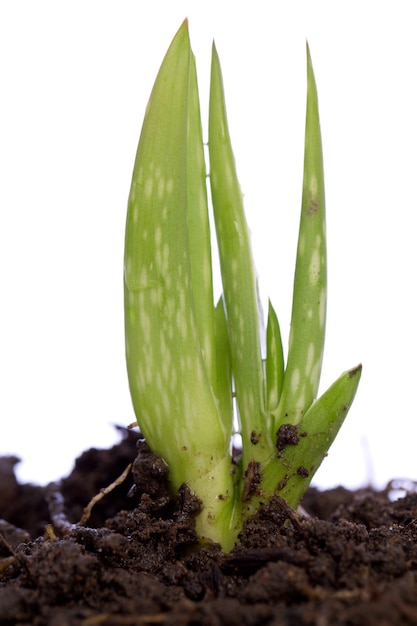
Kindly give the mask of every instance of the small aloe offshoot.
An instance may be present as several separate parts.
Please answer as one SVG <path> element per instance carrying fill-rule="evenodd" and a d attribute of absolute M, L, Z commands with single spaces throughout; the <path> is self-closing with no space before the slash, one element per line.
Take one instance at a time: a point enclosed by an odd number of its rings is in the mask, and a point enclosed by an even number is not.
<path fill-rule="evenodd" d="M 296 507 L 334 439 L 354 399 L 361 374 L 361 365 L 344 372 L 322 396 L 317 399 L 325 335 L 326 293 L 326 246 L 324 180 L 317 93 L 310 55 L 307 48 L 307 103 L 303 191 L 288 354 L 285 366 L 278 318 L 269 302 L 266 336 L 266 360 L 261 354 L 260 311 L 250 240 L 229 136 L 220 63 L 213 44 L 209 112 L 209 176 L 224 295 L 216 305 L 213 300 L 212 267 L 206 166 L 204 154 L 195 61 L 190 45 L 187 20 L 175 36 L 159 70 L 147 108 L 136 157 L 129 200 L 125 244 L 125 327 L 127 364 L 130 390 L 138 424 L 150 448 L 167 462 L 172 490 L 186 483 L 201 501 L 201 510 L 195 522 L 199 538 L 219 542 L 225 551 L 231 550 L 246 519 L 274 495 L 281 495 L 291 507 Z M 243 448 L 239 460 L 231 459 L 231 440 L 233 433 L 233 394 L 236 402 Z"/>

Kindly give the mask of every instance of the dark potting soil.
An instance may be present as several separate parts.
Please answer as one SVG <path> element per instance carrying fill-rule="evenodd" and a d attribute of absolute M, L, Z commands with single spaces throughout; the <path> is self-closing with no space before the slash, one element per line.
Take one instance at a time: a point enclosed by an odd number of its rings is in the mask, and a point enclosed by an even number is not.
<path fill-rule="evenodd" d="M 368 489 L 353 493 L 341 488 L 321 493 L 310 488 L 302 503 L 308 515 L 295 514 L 277 497 L 248 522 L 234 550 L 225 556 L 215 545 L 198 546 L 194 530 L 194 518 L 200 504 L 185 487 L 174 497 L 168 494 L 166 468 L 138 439 L 138 434 L 125 431 L 121 443 L 108 450 L 88 450 L 77 461 L 73 472 L 58 485 L 43 487 L 17 484 L 14 473 L 15 457 L 0 458 L 0 560 L 0 626 L 79 626 L 194 625 L 267 626 L 417 625 L 417 494 L 409 493 L 391 503 L 389 489 L 379 493 Z M 83 526 L 78 523 L 89 500 L 121 475 L 130 462 L 134 464 L 124 481 L 96 503 Z"/>

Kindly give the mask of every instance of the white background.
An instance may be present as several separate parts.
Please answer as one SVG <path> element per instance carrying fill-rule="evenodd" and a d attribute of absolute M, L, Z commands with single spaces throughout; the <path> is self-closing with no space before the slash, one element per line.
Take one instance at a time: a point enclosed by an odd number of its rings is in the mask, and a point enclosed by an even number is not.
<path fill-rule="evenodd" d="M 189 16 L 192 44 L 197 60 L 205 124 L 211 41 L 214 36 L 222 64 L 232 139 L 253 238 L 254 254 L 264 294 L 269 294 L 279 315 L 284 338 L 288 334 L 301 190 L 305 101 L 305 39 L 309 40 L 319 92 L 326 175 L 329 277 L 328 325 L 322 391 L 343 371 L 362 361 L 364 370 L 357 398 L 336 443 L 315 478 L 317 486 L 374 484 L 380 486 L 393 477 L 417 478 L 414 435 L 416 414 L 416 245 L 417 45 L 414 2 L 354 1 L 265 2 L 191 1 L 12 1 L 0 4 L 0 453 L 20 456 L 19 478 L 44 483 L 69 473 L 75 457 L 86 448 L 107 446 L 118 440 L 112 425 L 134 422 L 124 362 L 122 267 L 126 205 L 134 158 L 147 99 L 164 53 L 185 16 Z"/>

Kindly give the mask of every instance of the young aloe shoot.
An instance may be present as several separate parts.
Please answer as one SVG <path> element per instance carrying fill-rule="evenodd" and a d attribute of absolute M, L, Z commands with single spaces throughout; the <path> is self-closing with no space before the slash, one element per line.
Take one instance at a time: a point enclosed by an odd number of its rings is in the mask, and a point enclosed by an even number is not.
<path fill-rule="evenodd" d="M 126 357 L 130 390 L 138 424 L 151 449 L 166 461 L 173 491 L 186 483 L 200 499 L 202 507 L 195 524 L 199 538 L 219 542 L 226 552 L 231 549 L 247 518 L 274 495 L 282 495 L 291 506 L 296 507 L 334 439 L 354 399 L 361 374 L 361 365 L 347 371 L 317 400 L 324 344 L 326 303 L 326 246 L 324 180 L 317 93 L 310 55 L 307 48 L 307 102 L 303 191 L 288 354 L 285 366 L 278 320 L 271 303 L 268 312 L 265 362 L 261 356 L 260 315 L 256 279 L 243 203 L 229 136 L 220 63 L 213 44 L 209 112 L 209 147 L 211 199 L 220 259 L 223 294 L 218 304 L 213 303 L 212 264 L 206 175 L 195 61 L 190 45 L 187 20 L 172 41 L 157 76 L 146 111 L 134 167 L 127 214 L 124 275 Z M 230 449 L 233 430 L 233 393 L 235 393 L 243 449 L 239 462 L 232 462 Z"/>

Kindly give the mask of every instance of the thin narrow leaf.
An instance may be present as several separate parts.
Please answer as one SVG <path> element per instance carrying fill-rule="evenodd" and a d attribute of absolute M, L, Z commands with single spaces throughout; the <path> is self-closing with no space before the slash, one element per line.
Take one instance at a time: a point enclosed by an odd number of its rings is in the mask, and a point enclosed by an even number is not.
<path fill-rule="evenodd" d="M 362 366 L 360 365 L 343 373 L 319 399 L 315 401 L 303 417 L 296 429 L 298 441 L 295 445 L 288 444 L 280 453 L 281 462 L 286 469 L 285 479 L 281 482 L 281 488 L 278 492 L 291 506 L 296 507 L 301 499 L 314 475 L 337 435 L 354 399 L 361 378 Z"/>
<path fill-rule="evenodd" d="M 231 146 L 228 128 L 221 71 L 217 52 L 213 44 L 211 75 L 209 122 L 210 181 L 216 230 L 219 249 L 221 270 L 232 360 L 232 364 L 243 443 L 243 454 L 248 463 L 253 454 L 263 455 L 268 447 L 266 437 L 263 438 L 262 444 L 256 447 L 251 442 L 253 430 L 261 434 L 265 428 L 264 383 L 259 333 L 259 318 L 256 288 L 256 276 L 252 258 L 248 229 L 244 213 L 242 196 L 236 173 L 235 162 Z"/>
<path fill-rule="evenodd" d="M 188 232 L 191 273 L 195 316 L 202 353 L 209 381 L 212 385 L 216 375 L 215 370 L 216 366 L 214 328 L 214 315 L 211 249 L 206 180 L 207 175 L 204 156 L 199 99 L 195 61 L 195 56 L 191 54 L 189 90 L 188 123 L 187 185 L 188 225 Z"/>
<path fill-rule="evenodd" d="M 285 421 L 296 425 L 316 397 L 320 378 L 324 344 L 325 330 L 327 278 L 326 257 L 325 201 L 323 163 L 317 92 L 310 55 L 307 47 L 307 105 L 305 139 L 304 171 L 302 205 L 294 285 L 291 325 L 288 357 L 283 389 L 277 414 L 276 426 Z"/>
<path fill-rule="evenodd" d="M 215 337 L 216 353 L 215 376 L 213 383 L 213 387 L 219 408 L 220 415 L 224 423 L 225 429 L 229 430 L 231 436 L 231 430 L 233 426 L 232 378 L 231 358 L 226 317 L 224 307 L 223 298 L 220 298 L 215 309 Z"/>
<path fill-rule="evenodd" d="M 269 300 L 268 309 L 268 317 L 266 339 L 267 350 L 266 357 L 266 372 L 267 394 L 267 401 L 268 413 L 272 413 L 277 408 L 282 389 L 284 377 L 284 360 L 282 343 L 279 322 L 275 310 Z"/>

